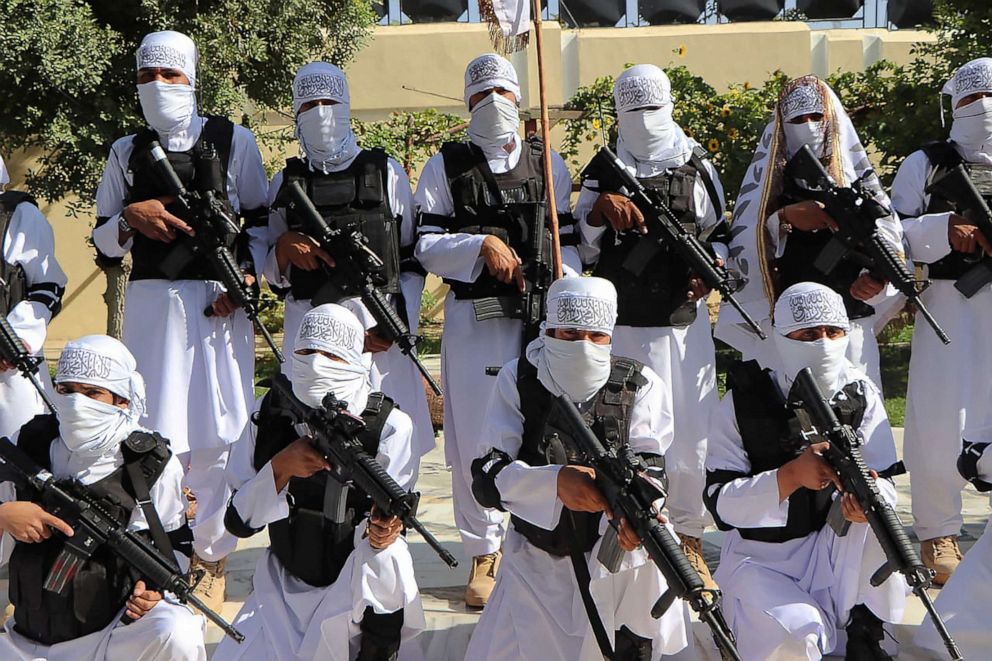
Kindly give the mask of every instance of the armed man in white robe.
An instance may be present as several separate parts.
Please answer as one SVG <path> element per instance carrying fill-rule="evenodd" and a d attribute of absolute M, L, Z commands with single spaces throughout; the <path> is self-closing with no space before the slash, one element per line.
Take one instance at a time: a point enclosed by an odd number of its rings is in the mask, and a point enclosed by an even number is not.
<path fill-rule="evenodd" d="M 383 389 L 414 421 L 414 447 L 417 458 L 434 448 L 434 435 L 421 373 L 397 342 L 409 342 L 416 332 L 425 273 L 413 257 L 416 234 L 413 194 L 405 170 L 381 148 L 362 149 L 351 129 L 349 88 L 344 74 L 336 65 L 316 61 L 301 68 L 293 81 L 293 105 L 301 156 L 288 159 L 285 168 L 274 176 L 269 189 L 269 231 L 273 245 L 262 273 L 270 285 L 285 292 L 284 343 L 289 354 L 303 314 L 311 307 L 325 303 L 341 303 L 357 314 L 367 328 L 366 350 L 370 352 Z M 396 330 L 380 309 L 384 301 L 388 312 L 398 317 L 407 337 L 390 337 Z M 368 283 L 374 286 L 382 298 L 366 306 L 360 301 Z M 376 255 L 371 265 L 363 243 Z M 311 202 L 299 198 L 300 192 Z M 288 362 L 282 369 L 288 374 Z"/>
<path fill-rule="evenodd" d="M 0 526 L 6 542 L 16 540 L 8 566 L 13 613 L 0 634 L 0 659 L 30 661 L 88 659 L 114 661 L 206 661 L 203 618 L 178 601 L 159 581 L 163 574 L 185 582 L 170 538 L 185 525 L 186 500 L 181 490 L 182 468 L 165 438 L 137 423 L 145 412 L 144 386 L 133 356 L 119 340 L 92 334 L 67 343 L 59 360 L 55 378 L 57 415 L 41 414 L 24 425 L 12 440 L 0 439 L 0 479 L 5 492 L 0 505 Z"/>
<path fill-rule="evenodd" d="M 921 296 L 936 317 L 946 325 L 954 344 L 946 347 L 917 317 L 910 360 L 905 431 L 905 461 L 912 475 L 912 509 L 925 563 L 937 572 L 936 583 L 945 583 L 962 558 L 956 541 L 963 524 L 961 491 L 965 483 L 954 468 L 964 430 L 992 427 L 988 385 L 992 354 L 981 342 L 992 322 L 992 219 L 988 205 L 992 200 L 992 58 L 980 58 L 962 66 L 941 90 L 950 97 L 953 117 L 948 140 L 927 144 L 904 160 L 892 184 L 892 202 L 900 216 L 912 259 L 922 265 L 931 285 Z"/>
<path fill-rule="evenodd" d="M 474 494 L 483 506 L 511 513 L 504 549 L 505 558 L 494 591 L 473 634 L 465 658 L 514 660 L 585 659 L 655 659 L 676 653 L 688 644 L 683 602 L 677 598 L 658 620 L 651 616 L 652 605 L 668 589 L 664 578 L 646 555 L 626 518 L 613 511 L 596 480 L 597 470 L 585 464 L 570 425 L 555 399 L 563 395 L 573 402 L 600 441 L 622 455 L 625 447 L 635 454 L 651 479 L 664 481 L 664 454 L 672 442 L 673 426 L 670 390 L 650 368 L 630 359 L 611 356 L 611 340 L 617 313 L 614 285 L 602 278 L 566 277 L 553 282 L 548 292 L 547 317 L 540 334 L 527 346 L 526 355 L 502 366 L 485 420 L 486 436 L 479 441 L 472 464 Z"/>
<path fill-rule="evenodd" d="M 903 289 L 913 290 L 915 279 L 906 264 L 902 243 L 902 230 L 847 113 L 834 92 L 818 77 L 810 75 L 791 81 L 782 91 L 772 119 L 761 137 L 738 196 L 731 225 L 730 268 L 737 272 L 743 284 L 737 296 L 746 311 L 770 331 L 770 312 L 779 295 L 789 286 L 803 281 L 822 282 L 843 297 L 850 322 L 847 358 L 882 388 L 876 334 L 903 303 L 894 282 L 885 282 L 891 274 Z M 775 356 L 772 343 L 760 341 L 731 306 L 722 305 L 714 335 L 742 352 L 744 358 L 768 364 Z"/>
<path fill-rule="evenodd" d="M 2 157 L 0 157 L 0 318 L 0 382 L 0 437 L 12 435 L 25 423 L 46 409 L 51 387 L 43 352 L 48 325 L 60 309 L 67 279 L 56 258 L 54 235 L 51 226 L 31 196 L 23 192 L 3 189 L 11 181 Z"/>
<path fill-rule="evenodd" d="M 412 422 L 385 394 L 371 391 L 369 372 L 362 358 L 366 330 L 352 312 L 337 304 L 323 304 L 306 311 L 300 322 L 291 359 L 292 382 L 281 372 L 273 378 L 269 392 L 260 400 L 244 439 L 235 447 L 227 472 L 234 493 L 225 517 L 227 528 L 242 539 L 268 528 L 270 545 L 256 565 L 252 592 L 234 622 L 247 638 L 241 645 L 225 639 L 213 658 L 226 661 L 233 659 L 287 661 L 333 660 L 390 661 L 426 626 L 402 519 L 384 514 L 357 483 L 347 484 L 347 466 L 334 467 L 319 449 L 320 443 L 357 443 L 373 463 L 378 462 L 403 490 L 415 482 L 417 459 L 411 444 Z M 321 428 L 305 428 L 313 411 L 321 414 Z"/>
<path fill-rule="evenodd" d="M 593 275 L 609 279 L 618 290 L 618 321 L 613 336 L 613 353 L 648 364 L 672 389 L 675 429 L 673 444 L 666 454 L 666 468 L 672 486 L 667 508 L 688 558 L 711 587 L 713 582 L 702 555 L 702 533 L 708 522 L 703 497 L 708 416 L 699 414 L 717 405 L 715 353 L 705 299 L 709 290 L 679 255 L 675 245 L 666 244 L 658 229 L 648 234 L 645 217 L 632 200 L 621 192 L 623 185 L 601 154 L 583 171 L 583 188 L 574 211 L 582 237 L 581 253 L 585 264 L 594 264 Z M 688 137 L 673 119 L 674 101 L 668 76 L 655 65 L 640 64 L 626 70 L 615 80 L 614 93 L 619 131 L 616 154 L 640 183 L 674 213 L 684 228 L 707 243 L 721 261 L 726 261 L 729 230 L 723 219 L 723 190 L 717 173 L 700 146 Z"/>
<path fill-rule="evenodd" d="M 256 264 L 262 264 L 268 249 L 266 197 L 267 179 L 253 133 L 223 117 L 198 115 L 195 95 L 197 48 L 187 36 L 170 31 L 147 34 L 137 51 L 137 92 L 148 128 L 114 142 L 97 193 L 97 224 L 91 236 L 101 259 L 120 259 L 130 251 L 132 263 L 124 310 L 123 341 L 134 354 L 148 383 L 149 425 L 165 433 L 187 471 L 184 483 L 196 500 L 193 566 L 207 571 L 197 590 L 216 611 L 224 599 L 224 560 L 237 541 L 224 535 L 223 514 L 229 495 L 223 476 L 230 444 L 241 438 L 253 402 L 254 339 L 250 317 L 256 314 Z"/>
<path fill-rule="evenodd" d="M 496 381 L 485 373 L 520 355 L 527 342 L 536 335 L 542 312 L 537 296 L 551 281 L 551 244 L 542 161 L 543 146 L 535 139 L 522 140 L 519 135 L 520 88 L 513 65 L 503 57 L 489 53 L 472 60 L 465 70 L 464 100 L 471 115 L 466 143 L 448 143 L 426 163 L 419 180 L 415 198 L 421 217 L 415 256 L 427 271 L 442 277 L 451 288 L 445 299 L 442 350 L 442 384 L 445 395 L 444 438 L 446 460 L 451 469 L 455 520 L 473 564 L 465 594 L 466 605 L 484 607 L 492 590 L 500 560 L 502 513 L 481 507 L 472 496 L 470 466 L 477 442 L 485 437 L 483 422 L 486 404 Z M 569 212 L 571 181 L 565 162 L 554 151 L 550 155 L 564 266 L 573 273 L 581 273 L 574 222 Z"/>
<path fill-rule="evenodd" d="M 882 647 L 883 623 L 901 622 L 908 586 L 902 574 L 889 575 L 879 586 L 868 580 L 889 560 L 845 476 L 832 468 L 833 454 L 841 450 L 835 438 L 818 442 L 817 437 L 846 424 L 855 447 L 863 459 L 865 483 L 873 486 L 879 510 L 894 507 L 897 493 L 889 476 L 899 471 L 892 433 L 878 388 L 846 358 L 850 322 L 843 297 L 825 285 L 803 282 L 785 289 L 775 306 L 773 345 L 778 355 L 773 363 L 737 362 L 728 370 L 728 391 L 711 423 L 705 500 L 718 526 L 726 531 L 716 578 L 724 594 L 726 613 L 744 659 L 814 659 L 843 650 L 850 661 L 890 659 Z M 815 417 L 814 399 L 841 421 L 834 428 Z"/>

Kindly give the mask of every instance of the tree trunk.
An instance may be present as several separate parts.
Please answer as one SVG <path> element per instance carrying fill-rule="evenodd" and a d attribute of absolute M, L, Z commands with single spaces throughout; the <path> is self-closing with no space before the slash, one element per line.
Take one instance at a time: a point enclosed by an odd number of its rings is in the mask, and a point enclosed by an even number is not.
<path fill-rule="evenodd" d="M 131 269 L 131 262 L 129 256 L 118 264 L 103 267 L 107 282 L 107 286 L 103 296 L 107 309 L 107 334 L 118 339 L 122 339 L 124 306 L 126 287 Z"/>

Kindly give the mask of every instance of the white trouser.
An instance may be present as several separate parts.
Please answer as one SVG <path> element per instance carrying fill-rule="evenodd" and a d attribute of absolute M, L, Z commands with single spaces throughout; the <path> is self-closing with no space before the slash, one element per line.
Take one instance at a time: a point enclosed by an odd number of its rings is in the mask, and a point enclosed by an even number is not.
<path fill-rule="evenodd" d="M 231 491 L 225 478 L 225 470 L 229 453 L 229 446 L 195 450 L 182 454 L 179 458 L 184 468 L 185 474 L 183 482 L 193 493 L 197 501 L 195 522 L 191 522 L 194 550 L 200 558 L 212 562 L 224 558 L 236 549 L 237 539 L 226 530 L 223 521 Z"/>

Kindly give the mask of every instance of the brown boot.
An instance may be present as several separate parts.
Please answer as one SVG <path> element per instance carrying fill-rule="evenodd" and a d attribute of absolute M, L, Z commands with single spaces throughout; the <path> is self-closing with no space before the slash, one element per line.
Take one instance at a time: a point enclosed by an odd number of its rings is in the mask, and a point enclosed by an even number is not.
<path fill-rule="evenodd" d="M 957 535 L 949 535 L 921 541 L 921 552 L 923 564 L 935 572 L 934 585 L 943 586 L 957 568 L 962 558 L 962 555 L 957 542 Z"/>
<path fill-rule="evenodd" d="M 193 592 L 205 605 L 216 612 L 220 613 L 225 597 L 225 589 L 226 585 L 225 572 L 226 558 L 213 562 L 205 561 L 194 553 L 190 563 L 190 580 L 194 581 L 196 577 L 194 572 L 203 571 L 203 576 Z"/>
<path fill-rule="evenodd" d="M 501 550 L 493 553 L 474 557 L 472 563 L 472 568 L 464 596 L 466 605 L 473 608 L 483 608 L 488 601 L 495 585 L 495 579 L 502 556 Z"/>
<path fill-rule="evenodd" d="M 682 534 L 680 537 L 682 544 L 682 549 L 693 568 L 698 572 L 704 583 L 706 589 L 715 590 L 719 588 L 713 579 L 704 559 L 702 549 L 702 539 Z"/>

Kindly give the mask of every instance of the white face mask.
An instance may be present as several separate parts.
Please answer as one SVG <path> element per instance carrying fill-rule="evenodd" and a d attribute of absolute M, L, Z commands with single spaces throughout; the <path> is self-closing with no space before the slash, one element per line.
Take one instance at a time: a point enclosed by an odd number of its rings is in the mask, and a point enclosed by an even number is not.
<path fill-rule="evenodd" d="M 81 393 L 72 393 L 67 395 L 57 395 L 57 414 L 61 439 L 70 452 L 94 456 L 100 456 L 119 445 L 136 427 L 129 417 L 128 410 L 92 399 Z"/>
<path fill-rule="evenodd" d="M 833 340 L 825 338 L 810 342 L 805 342 L 789 338 L 775 333 L 775 341 L 787 382 L 791 384 L 801 369 L 809 367 L 822 394 L 829 399 L 846 384 L 841 382 L 847 362 L 845 356 L 849 341 L 847 336 Z"/>
<path fill-rule="evenodd" d="M 512 141 L 517 134 L 520 121 L 518 108 L 514 102 L 494 92 L 487 97 L 478 102 L 471 110 L 471 116 L 467 132 L 472 142 L 481 148 L 488 157 L 493 158 L 506 155 L 504 147 Z"/>
<path fill-rule="evenodd" d="M 795 124 L 787 122 L 782 125 L 786 138 L 786 147 L 787 157 L 791 159 L 804 145 L 808 145 L 815 155 L 819 158 L 824 157 L 825 135 L 822 121 L 812 121 Z"/>
<path fill-rule="evenodd" d="M 542 351 L 537 364 L 539 381 L 554 395 L 567 394 L 572 401 L 579 403 L 587 401 L 605 385 L 609 377 L 611 369 L 611 344 L 603 345 L 584 340 L 570 341 L 544 335 Z"/>
<path fill-rule="evenodd" d="M 624 148 L 639 161 L 660 161 L 673 155 L 669 153 L 676 142 L 676 126 L 673 120 L 674 104 L 668 104 L 660 108 L 649 110 L 637 110 L 618 113 L 619 134 L 623 141 Z"/>
<path fill-rule="evenodd" d="M 307 405 L 315 408 L 320 407 L 326 394 L 330 392 L 337 398 L 347 402 L 349 411 L 354 414 L 360 414 L 365 408 L 371 388 L 368 370 L 364 367 L 336 361 L 318 353 L 302 355 L 293 352 L 292 357 L 292 384 L 294 394 Z"/>
<path fill-rule="evenodd" d="M 992 98 L 984 97 L 954 110 L 950 137 L 954 142 L 972 150 L 980 150 L 985 143 L 992 142 Z"/>
<path fill-rule="evenodd" d="M 356 151 L 357 144 L 351 129 L 350 120 L 350 109 L 348 105 L 339 103 L 332 105 L 318 105 L 298 114 L 296 122 L 296 135 L 310 163 L 316 168 L 324 170 L 329 166 L 338 165 L 348 160 Z"/>
<path fill-rule="evenodd" d="M 192 86 L 185 84 L 172 84 L 160 81 L 154 81 L 137 85 L 139 98 L 144 118 L 150 127 L 164 135 L 170 135 L 187 128 L 195 112 L 196 106 L 195 93 Z"/>

